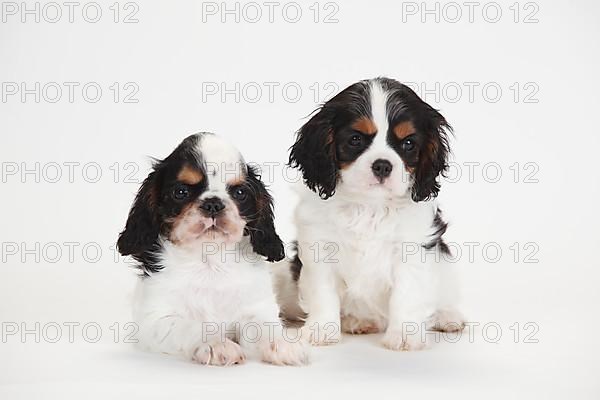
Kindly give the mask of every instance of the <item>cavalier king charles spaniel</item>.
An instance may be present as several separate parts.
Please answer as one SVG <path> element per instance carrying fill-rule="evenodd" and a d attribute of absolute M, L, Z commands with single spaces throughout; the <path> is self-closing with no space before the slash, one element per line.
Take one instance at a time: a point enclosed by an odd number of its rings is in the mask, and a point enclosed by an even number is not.
<path fill-rule="evenodd" d="M 299 309 L 307 314 L 303 331 L 313 344 L 329 344 L 338 342 L 342 332 L 354 334 L 383 332 L 383 346 L 395 350 L 417 350 L 426 346 L 427 330 L 458 331 L 464 327 L 464 318 L 456 309 L 457 287 L 450 263 L 443 260 L 449 251 L 442 238 L 447 226 L 434 199 L 440 190 L 439 177 L 447 168 L 449 125 L 441 114 L 418 97 L 412 89 L 392 79 L 377 78 L 354 83 L 324 104 L 298 132 L 289 157 L 290 165 L 301 170 L 306 188 L 301 187 L 301 200 L 295 214 L 298 232 L 298 255 L 292 265 L 292 278 L 297 281 L 299 308 L 291 302 L 284 307 L 288 320 L 300 317 Z"/>
<path fill-rule="evenodd" d="M 284 247 L 274 228 L 271 197 L 254 169 L 245 163 L 238 150 L 214 134 L 203 133 L 189 136 L 165 159 L 157 162 L 139 190 L 117 244 L 121 255 L 130 255 L 138 262 L 141 273 L 134 300 L 134 318 L 139 328 L 139 344 L 147 350 L 182 356 L 197 363 L 222 366 L 242 363 L 248 354 L 255 354 L 266 362 L 279 365 L 298 365 L 307 362 L 307 350 L 302 341 L 287 337 L 280 322 L 270 269 L 265 261 L 278 261 L 284 257 Z"/>

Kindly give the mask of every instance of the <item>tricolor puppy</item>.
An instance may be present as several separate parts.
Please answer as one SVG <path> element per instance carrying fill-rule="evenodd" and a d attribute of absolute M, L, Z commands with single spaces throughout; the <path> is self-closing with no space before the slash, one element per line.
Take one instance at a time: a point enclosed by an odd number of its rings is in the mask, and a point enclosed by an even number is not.
<path fill-rule="evenodd" d="M 463 317 L 455 308 L 457 290 L 450 264 L 443 261 L 448 249 L 442 239 L 446 226 L 434 199 L 440 188 L 438 178 L 447 167 L 449 125 L 441 114 L 423 101 L 408 87 L 392 79 L 379 78 L 355 83 L 324 104 L 299 131 L 289 159 L 291 165 L 301 170 L 307 189 L 303 189 L 296 213 L 299 255 L 292 269 L 297 280 L 301 307 L 308 315 L 304 330 L 314 344 L 337 343 L 341 331 L 354 334 L 384 332 L 383 344 L 393 350 L 415 350 L 425 346 L 425 329 L 460 330 L 464 325 Z M 293 304 L 287 304 L 286 311 L 293 309 Z"/>
<path fill-rule="evenodd" d="M 152 171 L 143 183 L 132 207 L 124 230 L 118 238 L 118 249 L 122 255 L 131 255 L 138 262 L 141 276 L 135 295 L 134 318 L 139 326 L 139 344 L 148 350 L 181 356 L 201 364 L 228 365 L 242 363 L 248 354 L 257 354 L 266 362 L 281 365 L 304 364 L 307 358 L 305 346 L 298 342 L 284 339 L 269 268 L 265 261 L 281 260 L 284 256 L 283 244 L 275 231 L 273 220 L 272 199 L 254 170 L 245 163 L 238 150 L 214 134 L 203 133 L 188 137 L 164 160 L 156 162 Z"/>

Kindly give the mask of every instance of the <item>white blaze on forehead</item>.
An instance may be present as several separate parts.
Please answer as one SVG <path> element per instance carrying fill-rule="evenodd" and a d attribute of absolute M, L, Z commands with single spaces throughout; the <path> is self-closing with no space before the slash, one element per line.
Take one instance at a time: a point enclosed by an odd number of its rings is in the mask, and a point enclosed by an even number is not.
<path fill-rule="evenodd" d="M 197 150 L 200 155 L 205 167 L 208 186 L 207 194 L 215 194 L 226 191 L 226 187 L 228 183 L 232 183 L 241 180 L 246 172 L 246 165 L 239 151 L 233 145 L 223 138 L 213 134 L 204 134 L 199 141 Z"/>
<path fill-rule="evenodd" d="M 388 95 L 377 82 L 372 82 L 370 88 L 370 98 L 372 119 L 377 129 L 377 134 L 371 147 L 381 148 L 386 146 L 386 140 L 388 129 L 387 106 L 387 101 Z"/>

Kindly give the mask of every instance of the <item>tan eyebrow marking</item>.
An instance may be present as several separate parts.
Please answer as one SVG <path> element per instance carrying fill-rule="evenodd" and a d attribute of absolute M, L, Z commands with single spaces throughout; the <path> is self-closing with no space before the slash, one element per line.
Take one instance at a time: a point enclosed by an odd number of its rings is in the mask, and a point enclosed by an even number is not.
<path fill-rule="evenodd" d="M 393 129 L 394 134 L 395 134 L 398 139 L 403 139 L 408 136 L 415 133 L 416 131 L 412 122 L 413 121 L 405 121 L 396 125 Z"/>
<path fill-rule="evenodd" d="M 366 117 L 361 117 L 361 118 L 357 120 L 351 125 L 352 129 L 353 129 L 367 135 L 373 135 L 377 133 L 377 128 L 373 121 L 370 118 Z"/>
<path fill-rule="evenodd" d="M 246 176 L 241 174 L 239 174 L 235 176 L 233 180 L 227 182 L 227 185 L 231 187 L 233 187 L 241 185 L 245 183 L 246 181 Z"/>
<path fill-rule="evenodd" d="M 188 165 L 185 165 L 180 171 L 177 176 L 177 178 L 180 182 L 191 185 L 195 185 L 201 182 L 204 178 L 203 174 L 199 170 L 195 169 Z"/>

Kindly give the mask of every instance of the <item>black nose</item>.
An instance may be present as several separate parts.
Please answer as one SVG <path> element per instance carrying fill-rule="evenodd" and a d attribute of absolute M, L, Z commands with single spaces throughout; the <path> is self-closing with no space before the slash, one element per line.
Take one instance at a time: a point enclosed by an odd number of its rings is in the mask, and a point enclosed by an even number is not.
<path fill-rule="evenodd" d="M 387 160 L 381 159 L 377 159 L 372 165 L 372 170 L 374 175 L 379 178 L 383 179 L 387 177 L 391 174 L 393 167 L 391 163 Z"/>
<path fill-rule="evenodd" d="M 214 197 L 209 198 L 205 199 L 200 208 L 207 214 L 210 216 L 214 216 L 221 212 L 225 207 L 223 203 L 220 198 Z"/>

